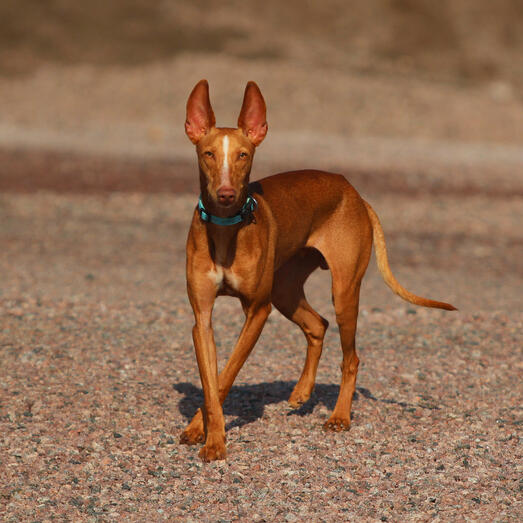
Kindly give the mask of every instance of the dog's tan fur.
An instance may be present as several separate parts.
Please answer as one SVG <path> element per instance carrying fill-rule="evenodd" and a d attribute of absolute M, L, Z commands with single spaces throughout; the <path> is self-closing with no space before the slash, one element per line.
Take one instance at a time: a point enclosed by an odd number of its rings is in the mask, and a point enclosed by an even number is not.
<path fill-rule="evenodd" d="M 224 418 L 221 406 L 236 376 L 256 343 L 273 305 L 286 317 L 302 328 L 308 343 L 306 362 L 300 378 L 288 400 L 293 407 L 308 401 L 313 388 L 327 323 L 306 301 L 303 286 L 309 275 L 318 267 L 330 269 L 332 276 L 332 293 L 343 353 L 341 385 L 336 407 L 323 428 L 336 431 L 348 429 L 359 361 L 355 348 L 360 285 L 368 264 L 374 239 L 378 266 L 387 284 L 401 297 L 415 304 L 454 310 L 452 305 L 415 296 L 399 285 L 389 269 L 383 233 L 377 215 L 343 176 L 312 170 L 306 170 L 276 174 L 249 186 L 249 179 L 255 147 L 263 140 L 267 131 L 265 102 L 257 85 L 251 81 L 247 84 L 237 129 L 215 127 L 215 118 L 210 104 L 207 81 L 203 80 L 194 87 L 187 104 L 186 133 L 196 146 L 199 166 L 202 200 L 207 212 L 220 217 L 233 216 L 240 211 L 250 191 L 259 203 L 253 218 L 231 226 L 222 226 L 202 221 L 195 210 L 187 242 L 187 277 L 188 293 L 195 317 L 193 338 L 204 394 L 204 405 L 181 435 L 181 442 L 189 444 L 204 443 L 199 455 L 206 461 L 226 458 Z M 230 295 L 240 298 L 246 319 L 237 343 L 224 369 L 219 374 L 211 318 L 214 301 L 218 295 Z"/>

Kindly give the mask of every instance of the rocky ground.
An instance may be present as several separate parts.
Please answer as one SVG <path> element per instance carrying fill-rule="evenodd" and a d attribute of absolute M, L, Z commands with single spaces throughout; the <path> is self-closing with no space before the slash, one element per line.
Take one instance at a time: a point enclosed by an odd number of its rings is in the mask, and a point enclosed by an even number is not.
<path fill-rule="evenodd" d="M 458 194 L 422 184 L 412 193 L 395 190 L 394 176 L 378 175 L 364 189 L 384 223 L 393 269 L 400 281 L 419 294 L 450 301 L 461 310 L 454 313 L 412 307 L 390 293 L 372 263 L 362 293 L 358 340 L 361 363 L 351 431 L 333 435 L 320 429 L 335 403 L 339 381 L 340 346 L 330 303 L 328 273 L 314 274 L 307 288 L 310 300 L 331 322 L 312 400 L 296 411 L 285 403 L 304 361 L 304 341 L 300 332 L 274 311 L 255 350 L 242 371 L 225 406 L 229 456 L 226 462 L 201 464 L 195 447 L 179 446 L 177 437 L 203 398 L 190 336 L 192 317 L 185 294 L 184 241 L 196 196 L 167 191 L 151 174 L 148 192 L 112 192 L 94 182 L 97 167 L 91 167 L 90 192 L 14 191 L 14 181 L 1 197 L 0 269 L 4 275 L 1 297 L 1 507 L 6 521 L 97 520 L 292 521 L 310 520 L 448 520 L 517 521 L 521 516 L 521 195 Z M 222 365 L 242 324 L 241 307 L 232 299 L 222 298 L 215 307 L 215 327 Z M 104 170 L 115 173 L 108 184 L 123 182 L 109 162 Z M 137 170 L 147 179 L 147 163 Z"/>
<path fill-rule="evenodd" d="M 517 0 L 388 1 L 346 2 L 206 1 L 91 1 L 88 8 L 65 1 L 7 0 L 0 5 L 0 455 L 0 518 L 4 521 L 520 521 L 523 516 L 521 501 L 522 346 L 523 98 L 521 7 Z M 363 285 L 357 342 L 361 361 L 351 431 L 334 435 L 321 430 L 337 398 L 341 352 L 330 300 L 328 272 L 314 274 L 306 286 L 310 302 L 331 322 L 312 400 L 295 411 L 286 402 L 303 364 L 305 344 L 302 334 L 275 311 L 225 403 L 229 457 L 225 462 L 202 464 L 196 447 L 179 446 L 178 436 L 203 399 L 191 338 L 192 316 L 185 292 L 185 237 L 198 192 L 193 149 L 183 133 L 185 102 L 192 86 L 204 76 L 208 78 L 218 124 L 234 126 L 247 80 L 258 81 L 268 105 L 269 132 L 256 157 L 254 178 L 279 170 L 312 167 L 343 172 L 378 212 L 385 230 L 393 273 L 412 292 L 453 303 L 460 311 L 451 313 L 414 307 L 390 293 L 372 262 Z M 222 298 L 216 305 L 214 323 L 222 366 L 242 325 L 242 310 L 233 299 Z"/>

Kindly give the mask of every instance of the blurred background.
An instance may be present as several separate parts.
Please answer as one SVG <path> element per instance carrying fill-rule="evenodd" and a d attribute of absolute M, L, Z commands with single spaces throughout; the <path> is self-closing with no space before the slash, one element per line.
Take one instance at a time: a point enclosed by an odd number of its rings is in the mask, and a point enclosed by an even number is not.
<path fill-rule="evenodd" d="M 186 99 L 193 85 L 204 76 L 210 82 L 212 99 L 219 126 L 235 125 L 245 83 L 252 79 L 259 83 L 268 105 L 269 134 L 260 154 L 260 168 L 313 166 L 326 168 L 428 170 L 436 177 L 451 163 L 482 170 L 505 163 L 510 176 L 522 166 L 523 124 L 523 2 L 516 0 L 426 0 L 306 1 L 198 0 L 192 1 L 94 0 L 86 4 L 64 0 L 3 0 L 0 5 L 0 148 L 14 180 L 7 181 L 4 171 L 0 187 L 25 180 L 42 163 L 48 172 L 60 157 L 48 154 L 38 160 L 6 154 L 14 149 L 95 154 L 131 162 L 160 159 L 179 164 L 178 178 L 189 178 L 182 166 L 193 159 L 193 150 L 183 133 Z M 48 184 L 67 183 L 72 158 Z M 124 176 L 119 161 L 111 166 L 112 176 Z M 172 178 L 171 170 L 162 162 L 156 168 Z M 88 174 L 83 160 L 76 169 Z M 45 183 L 40 176 L 31 185 Z M 90 168 L 104 170 L 98 163 Z"/>

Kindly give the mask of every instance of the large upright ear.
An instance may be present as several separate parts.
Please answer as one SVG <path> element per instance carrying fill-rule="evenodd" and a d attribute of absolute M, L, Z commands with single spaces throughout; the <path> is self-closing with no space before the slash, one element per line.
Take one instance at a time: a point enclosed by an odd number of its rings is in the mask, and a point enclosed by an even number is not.
<path fill-rule="evenodd" d="M 196 84 L 188 99 L 185 127 L 186 134 L 194 144 L 198 143 L 201 138 L 215 125 L 215 117 L 210 103 L 209 94 L 209 88 L 207 80 L 203 79 Z"/>
<path fill-rule="evenodd" d="M 266 105 L 260 90 L 255 82 L 249 81 L 246 87 L 242 106 L 238 121 L 238 126 L 255 146 L 259 145 L 263 141 L 268 129 L 268 125 L 266 119 Z"/>

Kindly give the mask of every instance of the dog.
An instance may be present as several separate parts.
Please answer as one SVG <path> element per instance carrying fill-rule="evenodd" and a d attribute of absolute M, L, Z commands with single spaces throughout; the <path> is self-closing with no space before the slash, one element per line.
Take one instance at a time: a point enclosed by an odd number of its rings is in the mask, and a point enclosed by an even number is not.
<path fill-rule="evenodd" d="M 289 398 L 290 406 L 297 407 L 308 400 L 314 387 L 316 372 L 328 323 L 306 301 L 303 286 L 310 274 L 318 268 L 331 270 L 333 300 L 343 353 L 341 385 L 336 405 L 324 428 L 329 431 L 349 430 L 351 420 L 351 409 L 359 361 L 355 347 L 360 285 L 366 270 L 374 243 L 378 267 L 385 281 L 396 294 L 413 304 L 455 311 L 453 305 L 416 296 L 402 287 L 393 276 L 388 263 L 384 235 L 377 215 L 343 176 L 315 170 L 303 170 L 276 174 L 250 184 L 249 180 L 255 149 L 264 139 L 268 130 L 265 101 L 256 83 L 247 82 L 237 128 L 218 128 L 210 102 L 208 82 L 202 79 L 192 90 L 187 103 L 186 134 L 196 147 L 201 191 L 187 238 L 187 290 L 196 321 L 192 333 L 204 397 L 204 404 L 181 435 L 180 442 L 186 444 L 204 443 L 199 454 L 204 461 L 226 459 L 225 426 L 222 405 L 237 375 L 253 348 L 273 306 L 302 329 L 307 341 L 307 357 L 301 376 Z M 211 318 L 215 298 L 222 295 L 239 297 L 246 318 L 237 343 L 225 367 L 219 373 Z"/>

